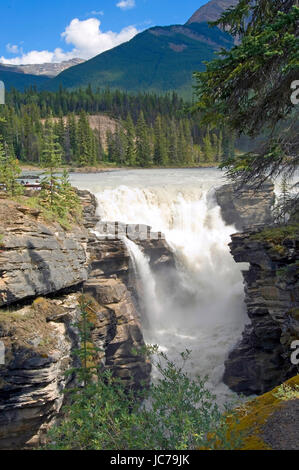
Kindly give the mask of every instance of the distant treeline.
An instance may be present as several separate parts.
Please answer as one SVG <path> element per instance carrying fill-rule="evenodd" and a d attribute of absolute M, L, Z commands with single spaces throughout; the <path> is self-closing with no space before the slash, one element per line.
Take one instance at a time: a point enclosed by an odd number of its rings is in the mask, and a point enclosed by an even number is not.
<path fill-rule="evenodd" d="M 225 129 L 211 130 L 206 127 L 198 127 L 198 116 L 187 112 L 188 106 L 176 93 L 160 96 L 146 93 L 135 95 L 109 89 L 93 91 L 89 88 L 70 91 L 62 89 L 56 92 L 38 92 L 35 88 L 31 88 L 22 93 L 13 89 L 7 94 L 6 105 L 0 107 L 0 116 L 5 117 L 5 122 L 0 124 L 0 134 L 3 138 L 6 150 L 22 161 L 34 164 L 40 164 L 42 160 L 43 148 L 47 131 L 52 127 L 55 138 L 62 150 L 63 162 L 70 165 L 87 166 L 105 162 L 131 166 L 172 165 L 184 166 L 215 162 L 227 159 L 234 154 L 235 138 Z M 105 113 L 116 120 L 115 131 L 108 130 L 104 143 L 98 130 L 92 130 L 87 116 Z"/>

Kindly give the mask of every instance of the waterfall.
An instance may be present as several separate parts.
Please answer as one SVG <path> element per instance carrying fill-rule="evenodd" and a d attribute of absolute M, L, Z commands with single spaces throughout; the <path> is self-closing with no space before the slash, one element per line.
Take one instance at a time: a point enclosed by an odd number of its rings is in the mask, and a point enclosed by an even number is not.
<path fill-rule="evenodd" d="M 145 224 L 151 226 L 154 231 L 162 231 L 175 256 L 178 282 L 172 291 L 169 285 L 172 272 L 153 273 L 148 260 L 139 246 L 130 240 L 125 239 L 134 267 L 142 285 L 140 300 L 147 319 L 144 332 L 145 340 L 152 344 L 158 344 L 171 360 L 176 360 L 181 352 L 187 348 L 192 351 L 192 357 L 188 364 L 189 370 L 194 375 L 209 376 L 208 382 L 221 404 L 231 396 L 231 392 L 222 382 L 225 359 L 229 351 L 240 337 L 246 320 L 246 316 L 243 299 L 243 283 L 240 266 L 235 263 L 229 251 L 230 236 L 236 229 L 232 226 L 226 226 L 221 217 L 220 209 L 207 190 L 196 186 L 183 187 L 175 185 L 148 188 L 121 186 L 115 188 L 104 189 L 96 194 L 101 219 L 105 221 L 116 221 L 132 224 Z"/>
<path fill-rule="evenodd" d="M 126 245 L 131 257 L 136 278 L 140 278 L 141 282 L 141 288 L 138 293 L 139 298 L 139 302 L 143 309 L 144 314 L 146 315 L 147 324 L 152 330 L 162 316 L 161 305 L 158 300 L 156 285 L 156 281 L 150 267 L 149 260 L 138 245 L 124 236 L 123 240 Z"/>

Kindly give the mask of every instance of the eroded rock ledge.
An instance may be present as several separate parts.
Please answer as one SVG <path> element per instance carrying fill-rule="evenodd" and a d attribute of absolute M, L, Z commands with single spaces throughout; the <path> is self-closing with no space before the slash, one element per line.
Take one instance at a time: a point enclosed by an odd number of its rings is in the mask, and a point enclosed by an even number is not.
<path fill-rule="evenodd" d="M 283 236 L 281 241 L 276 241 L 275 230 L 271 240 L 271 228 L 266 235 L 259 236 L 261 229 L 234 234 L 230 246 L 232 254 L 236 262 L 247 262 L 251 264 L 248 271 L 243 272 L 245 287 L 247 310 L 251 323 L 246 327 L 241 341 L 230 354 L 225 364 L 224 382 L 234 391 L 246 394 L 260 394 L 266 392 L 272 388 L 298 373 L 299 368 L 291 363 L 291 343 L 299 338 L 299 284 L 298 277 L 299 255 L 299 233 L 295 231 L 291 236 Z"/>

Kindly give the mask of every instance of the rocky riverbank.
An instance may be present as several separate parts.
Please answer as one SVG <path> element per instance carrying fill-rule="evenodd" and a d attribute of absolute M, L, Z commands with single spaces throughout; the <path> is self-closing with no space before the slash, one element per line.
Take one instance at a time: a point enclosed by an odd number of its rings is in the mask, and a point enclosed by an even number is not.
<path fill-rule="evenodd" d="M 224 381 L 233 391 L 247 395 L 264 393 L 298 373 L 298 366 L 291 363 L 292 345 L 293 341 L 299 340 L 299 286 L 298 282 L 299 262 L 299 229 L 290 225 L 285 227 L 274 226 L 271 214 L 275 198 L 273 182 L 264 182 L 259 188 L 243 187 L 239 190 L 231 183 L 216 189 L 216 199 L 221 208 L 223 219 L 229 224 L 234 224 L 240 232 L 233 235 L 230 247 L 232 255 L 237 263 L 242 262 L 249 263 L 249 270 L 243 272 L 245 293 L 245 301 L 250 322 L 245 328 L 242 339 L 230 353 L 225 363 Z"/>
<path fill-rule="evenodd" d="M 245 299 L 248 315 L 251 322 L 246 327 L 241 341 L 230 354 L 225 365 L 224 381 L 232 390 L 246 394 L 261 394 L 280 384 L 287 379 L 299 373 L 299 366 L 291 363 L 292 345 L 293 341 L 299 340 L 299 284 L 298 280 L 299 264 L 299 233 L 298 226 L 274 227 L 266 229 L 261 228 L 232 235 L 231 251 L 236 262 L 249 262 L 249 270 L 243 272 L 245 287 Z"/>

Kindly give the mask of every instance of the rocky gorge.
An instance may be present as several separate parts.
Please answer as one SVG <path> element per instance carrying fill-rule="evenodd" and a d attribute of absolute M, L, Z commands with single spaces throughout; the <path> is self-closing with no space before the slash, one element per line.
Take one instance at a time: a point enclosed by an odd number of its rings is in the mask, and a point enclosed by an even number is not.
<path fill-rule="evenodd" d="M 103 369 L 107 368 L 133 389 L 148 384 L 151 376 L 151 364 L 140 354 L 132 355 L 132 349 L 143 348 L 144 342 L 140 315 L 142 309 L 138 302 L 138 280 L 123 236 L 134 239 L 149 258 L 151 269 L 163 276 L 165 267 L 175 273 L 175 262 L 173 253 L 160 232 L 147 237 L 151 227 L 108 222 L 99 225 L 99 218 L 96 214 L 97 200 L 89 191 L 78 191 L 83 208 L 83 222 L 66 231 L 57 223 L 44 221 L 39 211 L 5 198 L 0 199 L 0 328 L 0 340 L 5 347 L 5 362 L 0 365 L 0 449 L 31 448 L 42 442 L 47 431 L 59 414 L 64 401 L 64 391 L 72 384 L 73 376 L 64 373 L 74 365 L 73 350 L 78 347 L 79 339 L 77 324 L 81 314 L 79 303 L 83 291 L 89 302 L 89 318 L 92 325 L 92 341 L 99 348 L 98 357 L 99 366 Z M 274 187 L 270 182 L 254 193 L 248 188 L 239 196 L 229 184 L 216 190 L 216 198 L 222 210 L 222 217 L 230 225 L 233 221 L 239 230 L 246 230 L 232 235 L 231 252 L 236 262 L 248 262 L 250 267 L 244 274 L 247 311 L 252 324 L 246 326 L 241 342 L 231 351 L 225 365 L 224 381 L 232 390 L 248 394 L 265 392 L 298 372 L 290 362 L 290 344 L 298 335 L 298 241 L 284 236 L 277 244 L 259 239 L 263 223 L 270 224 L 270 213 L 274 198 Z M 169 288 L 175 290 L 175 274 Z"/>
<path fill-rule="evenodd" d="M 108 368 L 130 387 L 137 388 L 150 382 L 151 364 L 141 355 L 133 355 L 131 351 L 144 346 L 129 255 L 125 245 L 120 238 L 112 239 L 105 235 L 99 240 L 92 231 L 98 221 L 94 196 L 86 191 L 78 191 L 83 207 L 83 223 L 67 231 L 58 224 L 44 221 L 39 211 L 4 198 L 0 200 L 0 226 L 1 240 L 0 263 L 1 276 L 0 285 L 0 340 L 4 348 L 4 359 L 0 365 L 0 449 L 29 448 L 41 442 L 44 434 L 58 415 L 64 400 L 63 390 L 72 382 L 72 376 L 66 377 L 65 371 L 74 365 L 73 351 L 79 344 L 77 323 L 81 315 L 79 301 L 82 291 L 89 300 L 93 342 L 99 348 L 98 359 L 103 369 Z M 152 254 L 154 264 L 172 262 L 172 257 L 163 239 L 159 238 L 154 242 L 150 242 L 146 249 Z"/>

